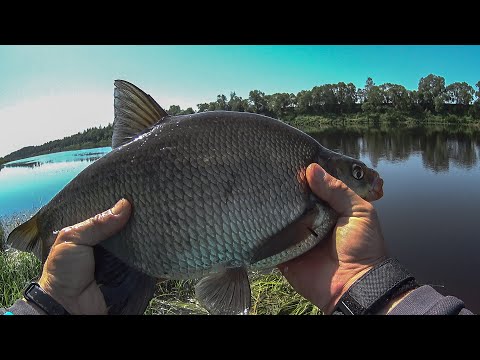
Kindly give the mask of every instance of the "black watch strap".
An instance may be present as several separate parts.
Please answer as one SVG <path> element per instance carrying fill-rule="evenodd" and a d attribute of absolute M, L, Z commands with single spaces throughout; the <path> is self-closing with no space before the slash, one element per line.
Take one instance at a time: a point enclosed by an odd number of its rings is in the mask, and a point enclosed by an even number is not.
<path fill-rule="evenodd" d="M 49 295 L 40 287 L 38 283 L 32 281 L 26 288 L 24 292 L 24 298 L 28 301 L 33 303 L 44 311 L 49 315 L 69 315 L 62 305 L 61 305 Z"/>
<path fill-rule="evenodd" d="M 389 258 L 373 268 L 356 281 L 340 299 L 335 308 L 334 314 L 355 315 L 362 315 L 375 314 L 393 298 L 409 290 L 419 286 L 412 275 L 394 258 Z"/>

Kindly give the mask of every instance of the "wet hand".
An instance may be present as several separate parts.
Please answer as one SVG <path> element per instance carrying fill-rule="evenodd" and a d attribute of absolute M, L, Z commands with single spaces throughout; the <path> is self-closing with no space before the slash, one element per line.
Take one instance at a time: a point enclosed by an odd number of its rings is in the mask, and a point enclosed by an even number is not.
<path fill-rule="evenodd" d="M 93 247 L 121 230 L 126 225 L 131 213 L 131 204 L 123 198 L 112 208 L 87 220 L 73 226 L 65 228 L 60 231 L 45 263 L 39 283 L 43 290 L 51 296 L 58 302 L 71 314 L 107 314 L 107 307 L 103 295 L 94 278 L 95 267 Z"/>
<path fill-rule="evenodd" d="M 320 198 L 324 200 L 339 214 L 339 218 L 333 231 L 331 239 L 327 239 L 305 254 L 278 266 L 280 270 L 296 291 L 316 305 L 329 315 L 333 311 L 335 304 L 354 282 L 374 266 L 386 259 L 385 244 L 375 209 L 371 204 L 360 197 L 342 182 L 328 174 L 317 164 L 311 164 L 307 169 L 306 175 L 311 190 Z"/>

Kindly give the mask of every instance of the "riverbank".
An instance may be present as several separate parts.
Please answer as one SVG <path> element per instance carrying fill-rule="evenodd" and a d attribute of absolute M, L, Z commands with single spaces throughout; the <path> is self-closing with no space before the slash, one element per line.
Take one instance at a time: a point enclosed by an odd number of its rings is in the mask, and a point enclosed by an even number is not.
<path fill-rule="evenodd" d="M 431 115 L 423 117 L 412 117 L 411 115 L 395 113 L 371 114 L 359 113 L 357 114 L 335 115 L 322 116 L 316 115 L 303 115 L 290 118 L 284 118 L 284 122 L 306 132 L 315 132 L 329 126 L 376 127 L 382 127 L 405 126 L 411 127 L 418 126 L 424 127 L 433 126 L 460 126 L 476 128 L 480 129 L 480 121 L 470 116 L 460 117 L 453 115 L 444 116 L 436 115 Z"/>

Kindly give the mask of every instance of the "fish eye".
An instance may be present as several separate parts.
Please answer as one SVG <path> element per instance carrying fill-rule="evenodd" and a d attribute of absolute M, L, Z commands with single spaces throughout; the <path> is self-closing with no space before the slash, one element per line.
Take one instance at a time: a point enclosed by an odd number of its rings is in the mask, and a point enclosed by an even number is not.
<path fill-rule="evenodd" d="M 353 164 L 352 167 L 352 174 L 355 179 L 360 180 L 363 178 L 364 174 L 364 172 L 361 166 L 357 164 Z"/>

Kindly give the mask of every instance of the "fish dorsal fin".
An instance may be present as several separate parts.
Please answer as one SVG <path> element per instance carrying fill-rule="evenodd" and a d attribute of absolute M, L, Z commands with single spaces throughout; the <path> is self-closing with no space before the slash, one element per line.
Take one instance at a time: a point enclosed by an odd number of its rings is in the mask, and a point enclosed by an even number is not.
<path fill-rule="evenodd" d="M 153 98 L 134 85 L 124 80 L 116 80 L 114 92 L 114 118 L 112 142 L 113 149 L 131 141 L 135 136 L 152 126 L 164 117 L 169 116 Z"/>
<path fill-rule="evenodd" d="M 235 268 L 228 268 L 218 273 L 211 274 L 199 281 L 195 288 L 195 294 L 200 303 L 210 314 L 217 315 L 235 315 L 246 314 L 250 308 L 251 304 L 251 291 L 247 272 L 242 266 Z"/>

